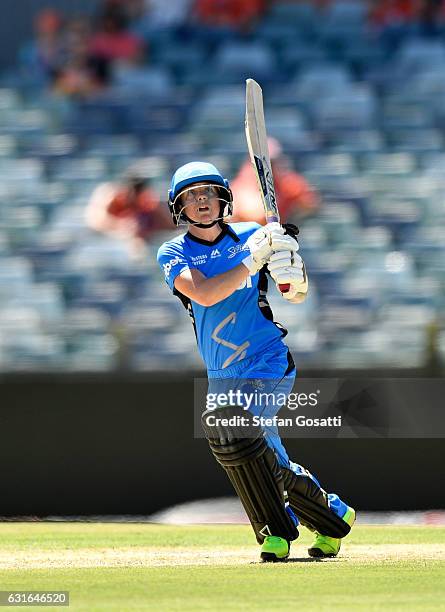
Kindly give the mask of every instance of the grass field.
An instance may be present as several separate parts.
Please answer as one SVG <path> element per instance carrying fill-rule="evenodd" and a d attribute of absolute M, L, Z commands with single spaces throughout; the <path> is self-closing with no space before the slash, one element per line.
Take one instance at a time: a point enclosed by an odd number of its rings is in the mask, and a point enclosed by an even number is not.
<path fill-rule="evenodd" d="M 412 526 L 356 527 L 346 540 L 338 558 L 320 561 L 308 559 L 306 549 L 311 537 L 304 528 L 298 541 L 293 544 L 290 562 L 283 564 L 258 564 L 258 549 L 248 526 L 165 526 L 137 524 L 2 523 L 0 527 L 0 590 L 70 590 L 70 608 L 45 607 L 46 610 L 118 611 L 137 610 L 210 610 L 215 611 L 246 610 L 437 610 L 445 608 L 445 528 Z"/>

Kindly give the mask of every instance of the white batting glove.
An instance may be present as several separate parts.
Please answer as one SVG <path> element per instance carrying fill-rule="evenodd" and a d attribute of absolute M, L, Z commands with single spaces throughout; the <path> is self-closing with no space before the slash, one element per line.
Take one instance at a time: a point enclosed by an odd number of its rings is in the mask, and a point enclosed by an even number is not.
<path fill-rule="evenodd" d="M 250 275 L 256 274 L 267 262 L 272 254 L 276 252 L 285 251 L 296 250 L 296 241 L 284 233 L 283 227 L 278 223 L 274 222 L 258 229 L 249 237 L 246 243 L 250 251 L 250 255 L 241 262 L 249 269 Z"/>
<path fill-rule="evenodd" d="M 308 290 L 308 283 L 303 261 L 299 254 L 294 251 L 283 251 L 272 254 L 269 259 L 267 266 L 271 276 L 278 287 L 286 284 L 290 285 L 289 291 L 282 293 L 283 298 L 289 301 L 293 300 L 297 294 L 306 294 Z"/>

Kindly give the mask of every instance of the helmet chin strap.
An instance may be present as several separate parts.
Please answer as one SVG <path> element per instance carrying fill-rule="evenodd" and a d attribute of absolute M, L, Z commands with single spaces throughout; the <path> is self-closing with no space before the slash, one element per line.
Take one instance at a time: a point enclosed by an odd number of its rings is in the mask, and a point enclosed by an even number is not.
<path fill-rule="evenodd" d="M 214 220 L 207 224 L 202 223 L 198 223 L 194 221 L 193 221 L 184 213 L 183 212 L 183 216 L 187 222 L 195 227 L 202 228 L 211 228 L 216 224 L 222 219 L 220 217 Z"/>

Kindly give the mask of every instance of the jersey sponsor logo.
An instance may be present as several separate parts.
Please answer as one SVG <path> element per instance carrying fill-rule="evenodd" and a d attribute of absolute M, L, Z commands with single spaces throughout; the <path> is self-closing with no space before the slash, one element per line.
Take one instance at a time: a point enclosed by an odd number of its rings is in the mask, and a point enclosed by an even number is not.
<path fill-rule="evenodd" d="M 176 258 L 172 258 L 168 263 L 163 264 L 164 273 L 166 278 L 168 278 L 172 267 L 181 262 L 179 257 L 174 257 Z"/>
<path fill-rule="evenodd" d="M 214 258 L 222 256 L 218 249 L 214 248 L 211 253 L 211 258 Z"/>
<path fill-rule="evenodd" d="M 228 259 L 232 258 L 238 253 L 245 250 L 248 251 L 249 249 L 247 243 L 245 244 L 238 244 L 234 246 L 229 247 L 228 252 L 229 252 Z"/>
<path fill-rule="evenodd" d="M 207 254 L 202 254 L 200 255 L 194 256 L 190 256 L 191 260 L 194 265 L 201 265 L 207 262 Z"/>
<path fill-rule="evenodd" d="M 247 349 L 250 345 L 250 341 L 246 341 L 240 345 L 237 345 L 224 339 L 219 337 L 219 333 L 229 324 L 235 324 L 236 320 L 236 312 L 232 312 L 217 325 L 213 331 L 211 338 L 216 342 L 221 345 L 231 349 L 234 351 L 224 362 L 222 365 L 222 369 L 226 368 L 233 362 L 237 360 L 241 360 L 246 357 Z"/>

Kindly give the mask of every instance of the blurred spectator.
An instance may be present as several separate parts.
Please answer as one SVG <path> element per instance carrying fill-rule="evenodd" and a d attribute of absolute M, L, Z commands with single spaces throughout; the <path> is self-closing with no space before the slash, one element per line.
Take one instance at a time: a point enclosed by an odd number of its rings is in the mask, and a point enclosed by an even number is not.
<path fill-rule="evenodd" d="M 133 60 L 139 57 L 143 50 L 143 44 L 141 39 L 127 29 L 128 23 L 128 19 L 125 11 L 119 2 L 106 3 L 99 20 L 98 28 L 91 41 L 90 50 L 93 56 L 110 61 L 117 60 Z"/>
<path fill-rule="evenodd" d="M 52 78 L 60 63 L 62 47 L 61 39 L 62 19 L 58 12 L 49 8 L 43 10 L 37 14 L 34 24 L 35 40 L 28 43 L 20 50 L 20 63 L 26 75 L 35 79 L 45 81 Z"/>
<path fill-rule="evenodd" d="M 369 15 L 372 23 L 382 28 L 389 26 L 405 24 L 415 19 L 418 9 L 418 0 L 373 0 L 371 3 Z"/>
<path fill-rule="evenodd" d="M 369 12 L 369 22 L 378 29 L 382 36 L 382 40 L 387 46 L 389 51 L 396 49 L 401 42 L 409 36 L 433 37 L 442 35 L 445 22 L 445 0 L 372 0 Z"/>
<path fill-rule="evenodd" d="M 427 37 L 440 35 L 443 33 L 443 29 L 445 22 L 445 0 L 419 0 L 419 30 L 420 34 Z"/>
<path fill-rule="evenodd" d="M 95 189 L 91 197 L 86 210 L 86 221 L 88 226 L 97 231 L 130 241 L 130 245 L 135 256 L 142 256 L 145 252 L 145 242 L 153 232 L 166 228 L 171 228 L 171 221 L 167 208 L 163 209 L 158 196 L 148 185 L 148 181 L 137 164 L 127 171 L 121 181 L 114 183 L 110 182 L 101 184 Z"/>
<path fill-rule="evenodd" d="M 195 9 L 195 14 L 200 22 L 210 27 L 226 27 L 232 29 L 241 30 L 246 29 L 261 16 L 265 8 L 265 4 L 264 0 L 244 0 L 241 2 L 238 0 L 196 0 Z"/>
<path fill-rule="evenodd" d="M 318 9 L 323 9 L 327 8 L 337 0 L 269 0 L 269 5 L 278 4 L 309 4 Z M 363 0 L 356 0 L 360 2 Z M 364 0 L 366 2 L 368 0 Z"/>
<path fill-rule="evenodd" d="M 108 83 L 109 72 L 106 60 L 91 53 L 90 47 L 91 35 L 91 29 L 88 20 L 84 18 L 74 18 L 66 24 L 63 40 L 62 56 L 64 60 L 60 67 L 55 73 L 54 86 L 56 92 L 72 96 L 87 96 L 98 91 Z"/>
<path fill-rule="evenodd" d="M 313 213 L 318 209 L 320 201 L 318 194 L 309 184 L 306 179 L 291 168 L 287 157 L 283 155 L 281 145 L 274 138 L 269 138 L 268 141 L 276 194 L 282 221 L 298 220 Z M 261 224 L 265 224 L 264 211 L 260 197 L 256 178 L 250 159 L 245 161 L 231 185 L 234 197 L 234 213 L 232 217 L 232 221 L 255 221 Z"/>

